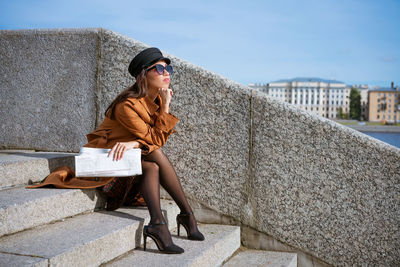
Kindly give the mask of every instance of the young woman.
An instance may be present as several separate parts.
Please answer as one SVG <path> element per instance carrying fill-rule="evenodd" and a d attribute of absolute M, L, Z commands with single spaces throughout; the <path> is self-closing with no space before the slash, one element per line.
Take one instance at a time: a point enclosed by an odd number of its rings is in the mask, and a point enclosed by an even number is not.
<path fill-rule="evenodd" d="M 107 178 L 76 178 L 69 167 L 61 167 L 47 177 L 40 185 L 31 186 L 28 188 L 33 188 L 50 185 L 60 188 L 88 188 L 101 187 L 108 196 L 106 210 L 114 210 L 123 205 L 131 205 L 144 204 L 141 197 L 142 195 L 151 217 L 150 223 L 143 228 L 144 248 L 146 250 L 146 240 L 148 236 L 154 240 L 159 250 L 168 253 L 184 253 L 183 249 L 173 243 L 172 239 L 161 210 L 159 185 L 161 184 L 177 204 L 181 211 L 176 218 L 179 236 L 181 223 L 186 230 L 188 238 L 192 240 L 204 240 L 203 234 L 198 230 L 196 220 L 183 191 L 176 173 L 170 161 L 161 149 L 167 140 L 178 120 L 174 115 L 170 114 L 170 105 L 173 93 L 169 87 L 171 75 L 173 71 L 170 59 L 164 57 L 158 48 L 147 48 L 134 57 L 129 66 L 129 73 L 136 78 L 136 83 L 119 94 L 106 110 L 104 120 L 98 129 L 87 135 L 88 142 L 84 147 L 105 148 L 111 148 L 109 156 L 116 160 L 122 159 L 125 151 L 134 148 L 140 148 L 142 152 L 142 175 L 135 177 Z"/>
<path fill-rule="evenodd" d="M 140 52 L 131 62 L 129 66 L 129 73 L 136 78 L 136 83 L 118 95 L 105 112 L 105 119 L 98 129 L 88 136 L 89 143 L 85 146 L 92 147 L 98 147 L 98 142 L 106 142 L 102 147 L 107 148 L 112 147 L 109 155 L 118 160 L 123 157 L 125 151 L 138 147 L 143 150 L 142 165 L 143 175 L 137 177 L 139 190 L 142 194 L 149 210 L 151 219 L 149 224 L 143 228 L 144 244 L 145 249 L 147 236 L 151 237 L 156 243 L 159 250 L 168 253 L 181 253 L 185 251 L 174 244 L 161 211 L 159 185 L 161 184 L 179 206 L 181 213 L 177 216 L 178 234 L 181 223 L 187 231 L 188 238 L 194 240 L 204 240 L 204 236 L 199 232 L 195 218 L 183 191 L 176 173 L 170 161 L 161 149 L 167 140 L 178 120 L 174 115 L 170 114 L 170 105 L 173 93 L 169 87 L 171 75 L 173 70 L 169 59 L 164 57 L 158 48 L 149 48 Z M 100 132 L 107 133 L 99 136 Z M 105 135 L 107 140 L 103 139 Z"/>

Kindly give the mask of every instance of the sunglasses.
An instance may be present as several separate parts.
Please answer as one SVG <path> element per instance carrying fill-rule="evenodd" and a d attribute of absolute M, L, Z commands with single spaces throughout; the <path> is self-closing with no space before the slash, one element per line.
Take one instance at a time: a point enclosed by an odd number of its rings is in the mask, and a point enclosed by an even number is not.
<path fill-rule="evenodd" d="M 152 67 L 146 70 L 147 71 L 149 71 L 155 68 L 158 74 L 161 75 L 165 72 L 163 71 L 166 70 L 171 76 L 173 72 L 173 69 L 171 65 L 166 65 L 164 68 L 164 66 L 160 64 L 157 64 Z"/>

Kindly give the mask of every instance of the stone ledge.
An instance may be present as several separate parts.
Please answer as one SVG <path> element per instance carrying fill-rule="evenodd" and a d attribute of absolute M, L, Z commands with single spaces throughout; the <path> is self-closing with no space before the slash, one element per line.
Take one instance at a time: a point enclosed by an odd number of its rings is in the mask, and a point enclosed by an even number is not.
<path fill-rule="evenodd" d="M 142 244 L 142 231 L 143 225 L 148 223 L 150 219 L 149 213 L 146 208 L 122 208 L 115 211 L 109 212 L 105 211 L 75 216 L 52 224 L 41 226 L 0 238 L 0 262 L 4 261 L 1 257 L 8 254 L 39 257 L 48 260 L 50 266 L 96 266 L 109 261 Z M 170 229 L 176 228 L 176 223 L 175 218 L 179 211 L 178 207 L 171 202 L 162 200 L 162 209 Z"/>
<path fill-rule="evenodd" d="M 48 267 L 48 260 L 40 257 L 25 256 L 0 252 L 0 266 L 16 266 L 20 267 L 24 266 L 35 267 Z"/>
<path fill-rule="evenodd" d="M 206 224 L 198 224 L 199 229 L 205 236 L 205 241 L 194 241 L 187 239 L 185 233 L 178 238 L 176 228 L 171 233 L 174 243 L 186 250 L 183 254 L 173 255 L 159 253 L 157 247 L 153 241 L 148 241 L 145 252 L 142 248 L 134 250 L 123 257 L 112 261 L 104 266 L 143 266 L 164 267 L 189 266 L 193 267 L 214 266 L 220 266 L 223 261 L 231 256 L 240 246 L 240 228 L 233 226 Z"/>
<path fill-rule="evenodd" d="M 7 235 L 30 228 L 62 219 L 82 213 L 105 207 L 105 198 L 99 190 L 91 189 L 87 190 L 73 189 L 57 189 L 45 188 L 27 189 L 24 187 L 18 187 L 0 191 L 0 216 L 2 223 L 0 226 L 0 236 Z"/>
<path fill-rule="evenodd" d="M 255 266 L 276 267 L 276 266 L 283 267 L 297 267 L 297 257 L 295 253 L 277 252 L 266 251 L 254 250 L 245 250 L 241 251 L 224 264 L 222 266 L 230 267 L 245 266 Z"/>
<path fill-rule="evenodd" d="M 19 150 L 0 150 L 0 188 L 12 187 L 13 186 L 25 184 L 30 184 L 38 182 L 42 180 L 57 167 L 66 165 L 74 168 L 74 154 L 53 152 L 39 152 Z"/>

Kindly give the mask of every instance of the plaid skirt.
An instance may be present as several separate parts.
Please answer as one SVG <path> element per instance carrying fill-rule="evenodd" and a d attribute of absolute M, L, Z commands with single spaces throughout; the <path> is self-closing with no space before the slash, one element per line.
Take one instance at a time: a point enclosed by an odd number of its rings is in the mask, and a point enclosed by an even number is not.
<path fill-rule="evenodd" d="M 123 206 L 146 206 L 143 196 L 139 189 L 140 176 L 131 176 L 129 177 L 117 177 L 107 184 L 103 186 L 101 190 L 107 195 L 106 210 L 115 210 Z"/>

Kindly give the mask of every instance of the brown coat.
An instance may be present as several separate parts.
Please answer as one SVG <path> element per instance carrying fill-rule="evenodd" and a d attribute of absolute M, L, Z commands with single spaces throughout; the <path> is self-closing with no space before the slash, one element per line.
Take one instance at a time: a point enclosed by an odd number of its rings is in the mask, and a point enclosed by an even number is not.
<path fill-rule="evenodd" d="M 116 142 L 124 142 L 136 140 L 140 143 L 143 153 L 147 154 L 158 148 L 162 147 L 165 143 L 169 135 L 174 132 L 173 128 L 179 120 L 174 115 L 160 111 L 158 105 L 147 97 L 139 98 L 129 98 L 125 101 L 117 105 L 115 109 L 115 120 L 106 117 L 98 129 L 87 135 L 88 142 L 84 147 L 107 148 L 112 148 Z M 157 99 L 161 106 L 161 99 L 159 96 Z"/>
<path fill-rule="evenodd" d="M 115 109 L 115 120 L 106 117 L 98 129 L 95 130 L 87 135 L 88 142 L 84 147 L 103 148 L 112 148 L 118 142 L 124 142 L 136 140 L 141 144 L 142 154 L 147 154 L 158 148 L 163 146 L 171 133 L 175 132 L 173 129 L 178 120 L 174 115 L 160 111 L 159 106 L 153 101 L 147 97 L 139 98 L 129 98 L 117 105 Z M 113 177 L 86 178 L 76 178 L 73 170 L 67 167 L 60 167 L 46 178 L 41 184 L 27 187 L 28 188 L 34 188 L 49 185 L 53 185 L 58 188 L 93 188 L 102 186 L 113 180 Z M 156 100 L 160 105 L 163 103 L 159 95 Z"/>

